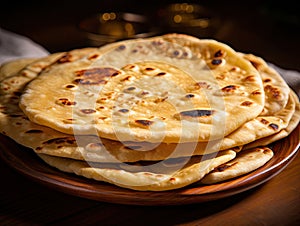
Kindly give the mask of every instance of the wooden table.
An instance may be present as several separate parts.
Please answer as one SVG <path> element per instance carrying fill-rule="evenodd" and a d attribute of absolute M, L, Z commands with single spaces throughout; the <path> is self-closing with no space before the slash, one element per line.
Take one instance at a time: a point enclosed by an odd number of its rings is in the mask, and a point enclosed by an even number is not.
<path fill-rule="evenodd" d="M 278 175 L 266 183 L 248 191 L 219 200 L 203 203 L 178 206 L 141 206 L 114 204 L 94 201 L 69 195 L 46 187 L 21 175 L 7 165 L 0 159 L 0 174 L 2 179 L 0 193 L 0 225 L 42 225 L 46 224 L 65 225 L 87 225 L 91 224 L 102 225 L 249 225 L 295 225 L 300 223 L 300 153 L 294 160 Z M 299 34 L 286 26 L 280 27 L 277 22 L 272 23 L 272 19 L 263 20 L 247 5 L 243 6 L 241 11 L 236 11 L 237 5 L 226 9 L 228 14 L 224 13 L 224 5 L 221 5 L 221 1 L 213 1 L 220 7 L 215 7 L 224 17 L 222 31 L 216 38 L 231 44 L 235 48 L 241 51 L 254 52 L 264 57 L 268 60 L 282 67 L 300 70 L 299 59 Z M 67 3 L 55 8 L 61 1 L 53 0 L 40 5 L 29 5 L 37 2 L 30 0 L 27 6 L 24 2 L 19 6 L 7 6 L 10 11 L 4 10 L 0 17 L 3 27 L 27 36 L 39 43 L 52 52 L 70 49 L 87 45 L 75 25 L 77 20 L 95 11 L 94 7 L 97 1 L 91 1 L 90 6 L 85 8 L 80 5 L 71 10 Z M 113 3 L 104 2 L 99 5 L 102 10 L 114 8 Z M 125 2 L 117 6 L 120 7 L 130 8 Z M 40 10 L 50 8 L 48 13 Z M 250 1 L 255 5 L 260 1 Z M 81 9 L 82 15 L 78 16 Z"/>

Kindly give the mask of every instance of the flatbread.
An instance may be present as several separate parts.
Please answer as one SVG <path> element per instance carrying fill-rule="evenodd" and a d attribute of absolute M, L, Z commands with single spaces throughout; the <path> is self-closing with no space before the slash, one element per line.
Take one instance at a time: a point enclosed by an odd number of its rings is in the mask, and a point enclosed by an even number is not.
<path fill-rule="evenodd" d="M 248 149 L 261 146 L 266 146 L 272 143 L 282 139 L 286 137 L 298 126 L 300 119 L 300 105 L 299 100 L 296 94 L 291 90 L 291 95 L 295 101 L 296 103 L 295 111 L 287 127 L 281 130 L 280 131 L 280 132 L 274 134 L 260 139 L 258 139 L 244 146 L 244 149 Z"/>
<path fill-rule="evenodd" d="M 260 115 L 272 115 L 277 112 L 284 108 L 287 103 L 289 96 L 290 89 L 288 85 L 277 71 L 268 65 L 263 59 L 252 54 L 245 54 L 241 53 L 245 59 L 249 60 L 254 67 L 260 72 L 261 77 L 263 81 L 265 94 L 265 105 L 263 110 Z"/>
<path fill-rule="evenodd" d="M 35 58 L 23 58 L 15 60 L 14 60 L 7 62 L 3 64 L 1 64 L 0 69 L 0 81 L 6 77 L 7 77 L 16 73 L 19 71 L 28 64 L 34 62 L 32 61 L 38 60 Z"/>
<path fill-rule="evenodd" d="M 113 162 L 117 161 L 126 162 L 133 162 L 141 160 L 161 160 L 172 157 L 175 158 L 185 156 L 209 154 L 221 150 L 232 149 L 238 152 L 241 146 L 260 138 L 276 133 L 287 125 L 294 110 L 295 102 L 290 102 L 282 112 L 276 115 L 269 117 L 262 117 L 249 121 L 234 132 L 221 140 L 206 142 L 178 143 L 160 143 L 138 142 L 128 141 L 124 142 L 120 142 L 94 136 L 74 136 L 58 132 L 48 127 L 38 125 L 30 121 L 18 107 L 19 100 L 19 96 L 26 80 L 22 80 L 17 82 L 15 88 L 5 91 L 7 95 L 1 96 L 0 105 L 0 122 L 3 134 L 9 136 L 22 145 L 32 148 L 36 152 L 56 156 L 65 157 L 82 160 L 104 162 Z M 71 62 L 70 61 L 77 58 L 71 55 L 74 51 L 64 55 L 59 61 L 52 65 Z M 17 81 L 15 77 L 19 75 L 13 75 L 10 79 Z M 32 79 L 37 76 L 32 73 Z M 15 94 L 14 90 L 21 91 Z M 84 49 L 81 56 L 85 54 Z M 80 53 L 79 49 L 76 54 Z"/>
<path fill-rule="evenodd" d="M 62 171 L 76 174 L 84 177 L 117 185 L 117 186 L 142 191 L 148 190 L 149 191 L 160 191 L 171 190 L 184 187 L 198 181 L 213 169 L 218 166 L 233 159 L 236 154 L 234 151 L 225 151 L 219 153 L 211 158 L 208 156 L 194 157 L 184 166 L 185 159 L 179 160 L 181 159 L 174 160 L 181 162 L 180 164 L 176 163 L 175 165 L 168 165 L 168 162 L 156 163 L 152 165 L 148 166 L 121 164 L 112 164 L 90 163 L 68 159 L 50 156 L 49 155 L 39 154 L 39 157 L 45 161 L 48 164 Z"/>
<path fill-rule="evenodd" d="M 28 83 L 34 79 L 44 70 L 51 65 L 61 64 L 71 62 L 79 59 L 89 53 L 95 50 L 95 48 L 84 48 L 80 49 L 77 49 L 66 52 L 54 53 L 42 58 L 36 60 L 27 65 L 19 71 L 11 74 L 11 76 L 8 76 L 8 72 L 15 69 L 9 69 L 15 65 L 7 65 L 6 74 L 5 79 L 2 80 L 0 84 L 0 94 L 10 94 L 14 92 L 18 92 L 23 91 L 23 89 Z"/>
<path fill-rule="evenodd" d="M 215 168 L 215 169 L 204 177 L 201 181 L 201 183 L 206 184 L 213 184 L 227 180 L 232 179 L 251 172 L 259 168 L 268 162 L 273 156 L 273 152 L 270 148 L 264 147 L 262 148 L 255 148 L 247 150 L 244 150 L 239 153 L 236 158 Z"/>
<path fill-rule="evenodd" d="M 189 142 L 206 141 L 219 138 L 230 133 L 246 122 L 254 118 L 262 111 L 264 104 L 264 95 L 262 83 L 259 73 L 248 61 L 244 59 L 228 46 L 212 40 L 202 40 L 195 44 L 198 48 L 197 57 L 188 47 L 168 42 L 160 37 L 148 39 L 119 42 L 117 47 L 105 52 L 100 47 L 98 58 L 85 58 L 66 65 L 57 65 L 46 71 L 28 85 L 20 100 L 20 106 L 27 116 L 34 122 L 68 134 L 85 135 L 97 134 L 102 137 L 114 140 L 121 140 L 159 142 Z M 111 114 L 115 107 L 122 105 L 121 114 Z M 130 93 L 131 88 L 136 90 Z"/>
<path fill-rule="evenodd" d="M 271 115 L 279 111 L 284 108 L 287 103 L 289 97 L 289 93 L 290 89 L 288 85 L 277 71 L 271 67 L 260 57 L 256 56 L 252 54 L 237 53 L 242 57 L 250 62 L 259 72 L 264 85 L 265 97 L 265 103 L 264 108 L 260 115 Z M 201 54 L 196 44 L 199 43 L 199 39 L 191 37 L 187 38 L 186 39 L 186 35 L 171 34 L 167 34 L 162 37 L 168 41 L 174 42 L 187 47 L 191 48 L 191 50 L 197 54 Z M 218 79 L 226 79 L 226 73 Z M 239 68 L 236 68 L 232 70 L 239 70 Z"/>

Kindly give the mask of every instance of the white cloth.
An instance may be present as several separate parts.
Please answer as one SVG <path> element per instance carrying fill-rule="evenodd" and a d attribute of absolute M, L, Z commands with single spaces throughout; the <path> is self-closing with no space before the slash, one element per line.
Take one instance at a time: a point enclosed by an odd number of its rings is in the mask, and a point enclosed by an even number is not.
<path fill-rule="evenodd" d="M 41 46 L 26 37 L 10 32 L 0 28 L 0 66 L 4 62 L 20 58 L 31 57 L 40 57 L 45 56 L 49 54 L 47 50 L 46 50 Z M 275 65 L 270 64 L 273 68 L 277 70 L 287 82 L 292 89 L 300 96 L 300 73 L 296 71 L 283 69 Z"/>
<path fill-rule="evenodd" d="M 49 52 L 41 46 L 26 37 L 22 36 L 6 30 L 0 28 L 0 65 L 5 62 L 13 60 L 20 58 L 32 58 L 45 56 L 49 54 Z"/>

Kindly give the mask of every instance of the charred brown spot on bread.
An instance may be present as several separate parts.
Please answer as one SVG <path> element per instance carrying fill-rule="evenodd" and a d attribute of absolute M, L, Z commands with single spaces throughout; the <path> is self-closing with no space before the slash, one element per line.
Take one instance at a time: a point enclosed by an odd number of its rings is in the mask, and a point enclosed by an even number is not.
<path fill-rule="evenodd" d="M 184 96 L 186 97 L 184 98 L 190 99 L 196 96 L 193 94 L 188 94 Z"/>
<path fill-rule="evenodd" d="M 213 172 L 222 172 L 228 169 L 229 168 L 233 167 L 235 165 L 239 163 L 237 162 L 236 162 L 232 164 L 224 163 L 226 164 L 222 164 L 214 169 Z"/>
<path fill-rule="evenodd" d="M 282 98 L 281 97 L 281 93 L 279 89 L 270 85 L 266 85 L 264 88 L 264 89 L 266 92 L 271 94 L 273 98 L 278 99 Z"/>
<path fill-rule="evenodd" d="M 216 79 L 220 80 L 224 80 L 226 77 L 226 75 L 225 74 L 221 74 L 217 76 Z"/>
<path fill-rule="evenodd" d="M 61 63 L 62 64 L 63 63 L 72 62 L 72 55 L 69 53 L 66 54 L 62 56 L 62 57 L 57 60 L 57 63 Z"/>
<path fill-rule="evenodd" d="M 44 132 L 42 130 L 34 129 L 30 129 L 32 130 L 27 130 L 25 133 L 35 134 L 42 133 Z"/>
<path fill-rule="evenodd" d="M 156 98 L 154 101 L 154 103 L 158 104 L 159 103 L 163 102 L 168 99 L 168 96 L 161 98 Z"/>
<path fill-rule="evenodd" d="M 42 149 L 42 147 L 38 147 L 34 150 L 39 151 L 43 150 Z"/>
<path fill-rule="evenodd" d="M 141 119 L 139 120 L 135 120 L 135 124 L 136 122 L 137 124 L 142 126 L 147 127 L 151 126 L 154 122 L 149 120 Z"/>
<path fill-rule="evenodd" d="M 263 118 L 259 121 L 262 123 L 266 125 L 269 124 L 269 121 Z"/>
<path fill-rule="evenodd" d="M 235 66 L 231 68 L 230 71 L 233 72 L 237 72 L 241 70 L 239 67 L 238 67 Z"/>
<path fill-rule="evenodd" d="M 75 74 L 78 78 L 73 81 L 75 84 L 90 85 L 105 84 L 107 83 L 107 79 L 111 77 L 117 75 L 115 74 L 120 72 L 112 68 L 105 67 L 103 68 L 97 68 L 87 69 L 76 71 L 75 70 Z"/>
<path fill-rule="evenodd" d="M 130 111 L 127 109 L 119 109 L 118 111 L 122 113 L 126 113 Z"/>
<path fill-rule="evenodd" d="M 75 137 L 65 137 L 61 138 L 56 138 L 48 140 L 42 143 L 45 144 L 49 144 L 47 145 L 54 144 L 61 144 L 63 143 L 72 144 L 76 143 L 76 141 Z"/>
<path fill-rule="evenodd" d="M 128 81 L 129 81 L 132 76 L 126 76 L 125 78 L 121 79 L 121 82 Z"/>
<path fill-rule="evenodd" d="M 56 102 L 56 104 L 67 106 L 72 106 L 76 105 L 76 102 L 74 101 L 70 101 L 69 99 L 65 98 L 59 98 Z"/>
<path fill-rule="evenodd" d="M 166 72 L 161 72 L 155 75 L 157 76 L 160 77 L 158 76 L 162 76 L 166 75 Z"/>
<path fill-rule="evenodd" d="M 233 85 L 230 85 L 226 86 L 221 89 L 222 91 L 227 93 L 231 93 L 238 89 L 239 87 L 240 86 Z"/>
<path fill-rule="evenodd" d="M 176 180 L 176 178 L 172 177 L 168 180 L 171 182 L 175 182 Z"/>
<path fill-rule="evenodd" d="M 88 60 L 92 60 L 98 58 L 100 56 L 98 54 L 94 54 L 90 56 L 89 55 Z"/>
<path fill-rule="evenodd" d="M 269 78 L 267 78 L 262 81 L 266 83 L 273 81 Z"/>
<path fill-rule="evenodd" d="M 220 50 L 222 49 L 218 50 L 219 51 L 215 52 L 214 57 L 221 57 L 225 55 L 225 54 L 224 50 Z"/>
<path fill-rule="evenodd" d="M 91 114 L 96 113 L 96 110 L 92 109 L 81 109 L 80 111 L 85 114 Z"/>
<path fill-rule="evenodd" d="M 250 106 L 254 103 L 250 101 L 249 101 L 245 101 L 241 103 L 241 106 Z"/>
<path fill-rule="evenodd" d="M 211 116 L 214 112 L 213 110 L 201 109 L 196 109 L 194 110 L 184 111 L 179 113 L 181 116 L 186 117 L 194 117 L 194 118 L 198 117 L 202 117 Z"/>
<path fill-rule="evenodd" d="M 210 62 L 213 63 L 211 64 L 216 66 L 222 64 L 223 60 L 221 59 L 214 59 Z"/>
<path fill-rule="evenodd" d="M 124 88 L 124 92 L 130 92 L 136 90 L 136 87 L 132 86 L 130 87 L 129 87 L 125 89 Z"/>
<path fill-rule="evenodd" d="M 250 62 L 256 69 L 258 69 L 263 66 L 259 61 L 255 61 L 254 59 L 251 59 Z"/>
<path fill-rule="evenodd" d="M 156 70 L 154 68 L 148 67 L 144 69 L 147 71 L 151 71 Z"/>
<path fill-rule="evenodd" d="M 243 80 L 246 82 L 252 82 L 256 81 L 256 77 L 254 75 L 250 75 L 248 76 Z"/>
<path fill-rule="evenodd" d="M 272 151 L 269 149 L 270 148 L 264 147 L 260 149 L 262 150 L 264 154 L 268 154 Z"/>
<path fill-rule="evenodd" d="M 76 87 L 76 86 L 72 84 L 69 84 L 65 86 L 65 88 L 69 89 L 73 89 L 72 88 Z"/>
<path fill-rule="evenodd" d="M 149 92 L 147 91 L 142 91 L 141 94 L 141 96 L 144 96 L 149 94 Z"/>
<path fill-rule="evenodd" d="M 116 48 L 118 49 L 116 50 L 121 51 L 126 49 L 126 46 L 125 45 L 121 45 Z"/>
<path fill-rule="evenodd" d="M 114 77 L 122 73 L 118 71 L 115 72 L 110 76 Z"/>
<path fill-rule="evenodd" d="M 261 95 L 262 94 L 261 91 L 257 90 L 254 91 L 250 94 L 255 95 Z"/>
<path fill-rule="evenodd" d="M 272 123 L 268 126 L 272 129 L 275 130 L 275 131 L 279 129 L 279 126 L 276 124 Z"/>

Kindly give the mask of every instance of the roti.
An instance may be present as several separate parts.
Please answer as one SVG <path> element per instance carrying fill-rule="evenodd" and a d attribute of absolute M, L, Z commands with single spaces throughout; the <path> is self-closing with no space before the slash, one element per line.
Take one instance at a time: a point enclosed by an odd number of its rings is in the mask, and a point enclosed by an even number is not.
<path fill-rule="evenodd" d="M 184 187 L 198 181 L 216 167 L 234 158 L 236 154 L 234 151 L 219 152 L 217 156 L 213 155 L 213 157 L 205 156 L 200 156 L 194 157 L 189 160 L 183 158 L 168 162 L 163 161 L 162 164 L 158 163 L 152 163 L 148 166 L 144 166 L 137 163 L 132 165 L 124 164 L 111 164 L 91 163 L 63 158 L 55 157 L 43 154 L 39 154 L 39 157 L 45 161 L 48 164 L 62 171 L 76 174 L 84 177 L 117 185 L 117 186 L 142 191 L 148 190 L 149 191 L 160 191 L 171 190 Z"/>
<path fill-rule="evenodd" d="M 258 139 L 244 146 L 246 147 L 243 148 L 247 149 L 254 148 L 252 147 L 266 146 L 274 142 L 284 138 L 288 136 L 298 125 L 300 120 L 300 105 L 299 100 L 296 94 L 292 91 L 291 90 L 291 95 L 294 100 L 295 100 L 296 104 L 295 111 L 287 127 L 281 130 L 280 131 L 280 132 L 274 134 L 263 138 Z"/>
<path fill-rule="evenodd" d="M 89 53 L 95 50 L 95 48 L 85 48 L 81 49 L 76 49 L 68 52 L 64 52 L 51 54 L 47 56 L 36 60 L 28 64 L 24 61 L 28 65 L 24 65 L 20 71 L 16 72 L 15 69 L 9 69 L 16 66 L 15 65 L 18 61 L 15 63 L 11 62 L 11 64 L 6 65 L 5 68 L 6 73 L 5 78 L 1 81 L 0 86 L 0 94 L 10 94 L 14 92 L 18 92 L 23 91 L 23 88 L 32 80 L 37 76 L 45 69 L 51 65 L 61 64 L 74 61 L 79 59 Z M 8 75 L 11 70 L 11 76 Z"/>
<path fill-rule="evenodd" d="M 237 157 L 232 160 L 217 167 L 211 172 L 202 179 L 200 183 L 207 184 L 213 184 L 221 182 L 227 180 L 232 179 L 251 172 L 261 167 L 267 163 L 274 155 L 273 151 L 270 148 L 264 147 L 262 148 L 255 148 L 241 151 L 237 156 Z"/>
<path fill-rule="evenodd" d="M 31 121 L 54 129 L 64 133 L 80 135 L 97 135 L 108 139 L 126 141 L 139 141 L 175 143 L 206 141 L 226 136 L 246 122 L 256 117 L 262 111 L 264 104 L 264 93 L 261 79 L 257 70 L 246 60 L 229 47 L 221 43 L 211 40 L 201 40 L 197 44 L 198 51 L 195 55 L 191 48 L 166 41 L 160 37 L 156 38 L 121 42 L 114 44 L 115 47 L 105 51 L 100 48 L 98 56 L 91 59 L 87 56 L 83 59 L 66 64 L 53 66 L 29 84 L 21 98 L 20 106 Z"/>
<path fill-rule="evenodd" d="M 1 97 L 1 107 L 0 121 L 2 129 L 2 133 L 9 136 L 22 145 L 32 148 L 36 153 L 44 153 L 50 155 L 90 161 L 107 162 L 113 162 L 117 161 L 126 162 L 133 162 L 141 160 L 161 160 L 172 157 L 175 158 L 184 156 L 208 154 L 217 152 L 221 150 L 231 149 L 237 152 L 241 149 L 239 147 L 255 140 L 278 132 L 288 124 L 290 118 L 294 111 L 295 102 L 291 101 L 281 113 L 270 117 L 263 116 L 250 121 L 245 124 L 222 140 L 207 142 L 169 143 L 134 142 L 132 141 L 120 142 L 94 136 L 74 136 L 58 132 L 50 128 L 33 123 L 23 113 L 18 106 L 19 100 L 19 96 L 27 80 L 18 81 L 18 74 L 9 78 L 15 81 L 16 85 L 14 89 L 8 89 L 5 95 Z M 72 59 L 78 59 L 79 55 L 73 57 L 74 51 L 64 55 L 56 64 L 70 63 Z M 76 50 L 77 54 L 81 52 L 83 57 L 87 50 Z M 38 73 L 38 69 L 35 74 L 31 74 L 32 79 L 36 77 Z M 13 91 L 18 89 L 19 93 Z M 0 94 L 4 91 L 0 89 Z M 296 119 L 297 123 L 300 119 Z M 37 65 L 41 64 L 36 62 Z"/>
<path fill-rule="evenodd" d="M 209 184 L 227 180 L 250 172 L 260 167 L 272 158 L 273 153 L 271 149 L 262 146 L 288 135 L 298 124 L 300 119 L 299 100 L 276 71 L 272 70 L 263 60 L 253 55 L 238 53 L 227 46 L 212 40 L 200 40 L 189 36 L 175 35 L 167 35 L 159 37 L 114 43 L 98 49 L 92 48 L 73 50 L 66 53 L 58 53 L 30 62 L 17 62 L 18 72 L 7 65 L 0 86 L 0 132 L 10 137 L 20 144 L 31 148 L 48 164 L 62 171 L 136 190 L 162 191 L 180 188 L 198 181 Z M 36 107 L 39 112 L 33 111 L 31 107 Z M 225 121 L 224 116 L 232 121 Z M 61 114 L 63 121 L 58 120 Z"/>
<path fill-rule="evenodd" d="M 242 57 L 250 62 L 259 72 L 263 83 L 265 94 L 265 103 L 264 108 L 260 115 L 271 115 L 279 111 L 284 108 L 287 103 L 288 98 L 290 89 L 288 85 L 277 71 L 271 67 L 260 57 L 256 56 L 252 54 L 237 53 Z M 200 40 L 196 38 L 190 37 L 186 38 L 186 35 L 168 34 L 163 36 L 167 41 L 174 42 L 187 47 L 191 48 L 194 53 L 202 55 L 201 54 L 197 46 Z M 226 75 L 223 75 L 221 78 L 226 79 Z M 239 70 L 239 68 L 236 68 L 232 70 Z"/>
<path fill-rule="evenodd" d="M 245 59 L 249 60 L 254 67 L 260 72 L 261 77 L 263 81 L 265 94 L 265 105 L 263 110 L 260 115 L 271 115 L 279 111 L 284 108 L 287 103 L 289 96 L 290 89 L 288 85 L 277 71 L 268 65 L 263 59 L 252 54 L 242 54 Z"/>
<path fill-rule="evenodd" d="M 7 62 L 3 64 L 1 64 L 0 71 L 0 81 L 4 78 L 14 74 L 21 70 L 24 67 L 28 64 L 31 63 L 37 59 L 35 58 L 21 58 L 23 59 L 14 60 Z"/>

